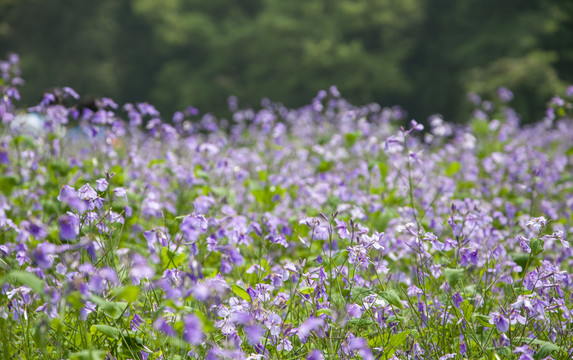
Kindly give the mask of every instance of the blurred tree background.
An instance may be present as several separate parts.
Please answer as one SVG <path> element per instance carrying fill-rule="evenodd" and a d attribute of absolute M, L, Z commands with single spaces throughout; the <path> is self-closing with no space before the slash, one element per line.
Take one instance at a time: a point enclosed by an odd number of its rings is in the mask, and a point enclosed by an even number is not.
<path fill-rule="evenodd" d="M 412 117 L 422 121 L 432 114 L 440 113 L 453 122 L 467 119 L 466 92 L 474 91 L 486 98 L 492 98 L 499 86 L 506 86 L 516 94 L 512 104 L 522 114 L 524 122 L 536 121 L 543 115 L 540 111 L 553 94 L 562 92 L 566 85 L 573 82 L 573 1 L 569 0 L 265 0 L 49 0 L 0 0 L 0 57 L 14 51 L 21 56 L 24 79 L 28 82 L 22 89 L 23 103 L 36 104 L 44 92 L 55 86 L 71 86 L 83 95 L 112 97 L 119 102 L 150 101 L 166 114 L 192 105 L 207 113 L 225 114 L 227 96 L 236 94 L 242 104 L 257 107 L 263 97 L 292 106 L 306 105 L 319 90 L 336 84 L 344 97 L 357 104 L 376 102 L 382 105 L 402 105 Z"/>

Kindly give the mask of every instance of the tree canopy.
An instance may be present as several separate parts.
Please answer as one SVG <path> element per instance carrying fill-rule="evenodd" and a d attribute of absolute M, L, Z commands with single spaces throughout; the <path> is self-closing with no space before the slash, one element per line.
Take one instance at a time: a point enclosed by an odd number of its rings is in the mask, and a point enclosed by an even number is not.
<path fill-rule="evenodd" d="M 524 121 L 534 121 L 543 115 L 534 111 L 573 80 L 573 4 L 565 0 L 510 0 L 503 2 L 491 0 L 289 0 L 210 0 L 121 0 L 77 1 L 5 0 L 0 2 L 0 48 L 2 53 L 15 52 L 21 56 L 24 76 L 28 83 L 22 101 L 32 104 L 38 102 L 43 92 L 54 86 L 70 86 L 83 94 L 112 97 L 120 101 L 149 101 L 167 113 L 192 105 L 205 112 L 225 113 L 227 96 L 236 95 L 243 104 L 256 107 L 264 97 L 293 106 L 302 105 L 319 90 L 336 84 L 345 97 L 355 103 L 377 102 L 384 105 L 401 104 L 420 121 L 434 113 L 441 113 L 451 121 L 463 120 L 463 98 L 469 90 L 487 98 L 493 96 L 499 86 L 506 86 L 514 92 L 514 106 L 522 113 Z"/>

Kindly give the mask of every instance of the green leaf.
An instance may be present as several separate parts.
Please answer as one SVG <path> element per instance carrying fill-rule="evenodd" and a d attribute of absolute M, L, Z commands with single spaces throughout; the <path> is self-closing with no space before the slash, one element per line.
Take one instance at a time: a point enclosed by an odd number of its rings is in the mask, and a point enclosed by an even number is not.
<path fill-rule="evenodd" d="M 253 302 L 252 301 L 251 297 L 244 287 L 240 286 L 241 285 L 234 284 L 231 289 L 234 294 L 245 300 L 249 302 Z"/>
<path fill-rule="evenodd" d="M 316 313 L 316 315 L 317 317 L 323 314 L 331 315 L 332 313 L 331 309 L 327 308 L 325 308 L 318 310 Z"/>
<path fill-rule="evenodd" d="M 484 136 L 488 134 L 490 130 L 489 129 L 489 125 L 487 121 L 485 120 L 478 119 L 474 119 L 471 124 L 472 129 L 474 134 L 478 136 Z"/>
<path fill-rule="evenodd" d="M 508 358 L 508 359 L 512 357 L 512 353 L 511 348 L 512 347 L 506 346 L 503 347 L 498 349 L 493 348 L 494 351 L 496 351 L 496 353 L 501 355 L 505 357 L 503 358 Z M 488 349 L 489 351 L 489 348 Z"/>
<path fill-rule="evenodd" d="M 389 336 L 389 334 L 385 334 L 375 333 L 371 335 L 368 344 L 371 348 L 380 347 L 387 343 Z M 358 321 L 358 319 L 353 319 L 348 322 L 349 325 L 359 326 L 362 327 L 370 325 L 374 323 L 371 319 L 368 323 L 366 322 L 363 323 Z M 384 357 L 385 360 L 388 357 Z"/>
<path fill-rule="evenodd" d="M 144 343 L 142 339 L 136 335 L 138 331 L 126 331 L 127 335 L 126 333 L 122 338 L 122 343 L 127 347 L 132 349 L 136 349 L 139 351 L 144 349 Z"/>
<path fill-rule="evenodd" d="M 10 195 L 13 190 L 14 187 L 19 184 L 18 178 L 12 175 L 3 175 L 5 176 L 0 176 L 0 192 L 4 193 L 6 195 Z"/>
<path fill-rule="evenodd" d="M 82 309 L 85 305 L 83 301 L 82 300 L 82 294 L 78 291 L 72 291 L 66 298 L 69 303 L 75 310 L 78 310 Z"/>
<path fill-rule="evenodd" d="M 452 176 L 459 172 L 461 168 L 461 164 L 458 162 L 452 162 L 447 168 L 445 172 L 445 175 L 448 176 Z"/>
<path fill-rule="evenodd" d="M 384 184 L 389 170 L 388 165 L 384 162 L 380 162 L 379 165 L 379 171 L 381 176 L 382 182 Z"/>
<path fill-rule="evenodd" d="M 405 342 L 407 338 L 411 331 L 407 330 L 400 333 L 395 334 L 391 336 L 388 342 L 388 345 L 384 347 L 384 351 L 382 357 L 379 358 L 386 360 L 391 358 L 399 347 L 401 345 Z M 386 344 L 386 340 L 388 335 L 384 336 L 378 336 L 375 338 L 370 340 L 369 343 L 372 347 L 376 346 L 380 346 Z"/>
<path fill-rule="evenodd" d="M 29 287 L 35 292 L 39 294 L 43 294 L 44 292 L 45 282 L 32 273 L 18 270 L 14 270 L 1 279 L 1 283 L 3 284 L 7 282 L 9 283 L 16 282 Z"/>
<path fill-rule="evenodd" d="M 161 251 L 161 259 L 165 265 L 166 266 L 170 268 L 173 267 L 179 267 L 184 261 L 186 257 L 186 256 L 185 252 L 176 253 L 166 247 L 164 247 Z"/>
<path fill-rule="evenodd" d="M 34 138 L 32 136 L 28 135 L 20 135 L 14 138 L 14 140 L 17 146 L 21 145 L 25 147 L 29 147 L 31 148 L 35 147 L 36 142 Z"/>
<path fill-rule="evenodd" d="M 136 286 L 124 286 L 122 287 L 113 289 L 111 292 L 114 297 L 119 300 L 124 300 L 130 303 L 136 301 L 138 297 L 139 293 L 139 288 Z"/>
<path fill-rule="evenodd" d="M 407 338 L 410 333 L 410 330 L 405 330 L 405 331 L 393 335 L 390 339 L 390 346 L 394 347 L 395 348 L 399 347 Z"/>
<path fill-rule="evenodd" d="M 362 134 L 361 132 L 353 132 L 345 134 L 345 138 L 347 145 L 349 148 L 353 146 Z"/>
<path fill-rule="evenodd" d="M 522 267 L 522 269 L 525 269 L 525 267 L 529 258 L 529 254 L 527 253 L 517 253 L 513 252 L 515 253 L 510 253 L 511 256 L 513 261 L 518 265 Z"/>
<path fill-rule="evenodd" d="M 390 304 L 399 308 L 399 309 L 403 309 L 403 305 L 397 292 L 391 289 L 390 290 L 382 291 L 380 294 L 380 296 L 390 303 Z"/>
<path fill-rule="evenodd" d="M 535 359 L 538 360 L 546 358 L 554 352 L 560 350 L 560 347 L 552 343 L 547 342 L 543 342 L 538 349 L 538 350 L 534 356 Z"/>
<path fill-rule="evenodd" d="M 352 288 L 352 296 L 353 300 L 359 302 L 364 298 L 374 293 L 374 292 L 371 288 L 361 287 L 357 287 L 359 286 Z M 348 291 L 348 289 L 343 289 L 343 291 L 346 290 Z"/>
<path fill-rule="evenodd" d="M 322 160 L 319 164 L 317 168 L 318 172 L 320 172 L 320 173 L 329 171 L 334 166 L 334 162 L 330 161 Z"/>
<path fill-rule="evenodd" d="M 545 341 L 537 339 L 533 339 L 525 337 L 515 337 L 514 340 L 515 343 L 523 343 L 530 344 L 539 345 L 538 352 L 533 356 L 537 360 L 544 359 L 552 353 L 556 351 L 565 352 L 562 348 L 550 342 Z"/>
<path fill-rule="evenodd" d="M 53 161 L 48 164 L 48 168 L 52 173 L 53 171 L 53 175 L 57 177 L 61 177 L 66 175 L 70 172 L 71 168 L 68 162 L 67 161 L 59 160 L 55 160 L 57 161 Z"/>
<path fill-rule="evenodd" d="M 532 253 L 535 255 L 537 255 L 544 251 L 544 240 L 535 238 L 536 239 L 531 239 L 530 245 Z"/>
<path fill-rule="evenodd" d="M 304 287 L 300 287 L 298 291 L 302 294 L 306 294 L 307 295 L 313 293 L 315 289 L 312 287 L 306 286 Z"/>
<path fill-rule="evenodd" d="M 489 316 L 480 314 L 475 314 L 474 317 L 480 322 L 482 326 L 490 327 L 492 326 L 489 322 L 490 318 Z"/>
<path fill-rule="evenodd" d="M 210 179 L 209 173 L 208 173 L 201 169 L 196 169 L 195 172 L 195 176 L 206 180 Z"/>
<path fill-rule="evenodd" d="M 447 268 L 443 270 L 443 273 L 446 278 L 451 286 L 454 287 L 463 279 L 465 273 L 465 269 L 457 269 Z"/>
<path fill-rule="evenodd" d="M 94 333 L 99 332 L 103 334 L 112 339 L 117 339 L 121 336 L 121 331 L 117 328 L 106 325 L 95 325 L 91 326 L 90 331 L 93 335 Z"/>
<path fill-rule="evenodd" d="M 118 302 L 110 302 L 108 303 L 102 307 L 102 309 L 106 315 L 116 320 L 120 318 L 127 308 L 127 304 L 126 303 Z"/>
<path fill-rule="evenodd" d="M 149 168 L 153 167 L 153 165 L 157 164 L 161 164 L 165 163 L 165 159 L 154 159 L 149 162 L 148 167 Z"/>
<path fill-rule="evenodd" d="M 367 318 L 363 318 L 357 319 L 358 318 L 354 318 L 350 320 L 347 322 L 348 326 L 353 326 L 361 328 L 363 328 L 367 326 L 377 324 L 372 320 Z M 373 334 L 374 338 L 375 337 L 374 335 L 376 334 Z"/>
<path fill-rule="evenodd" d="M 106 351 L 104 350 L 83 350 L 78 352 L 70 354 L 70 360 L 104 360 L 105 358 Z"/>
<path fill-rule="evenodd" d="M 92 295 L 90 296 L 90 300 L 99 306 L 100 310 L 106 315 L 115 320 L 119 319 L 123 315 L 127 309 L 128 304 L 121 302 L 109 302 L 101 297 Z"/>

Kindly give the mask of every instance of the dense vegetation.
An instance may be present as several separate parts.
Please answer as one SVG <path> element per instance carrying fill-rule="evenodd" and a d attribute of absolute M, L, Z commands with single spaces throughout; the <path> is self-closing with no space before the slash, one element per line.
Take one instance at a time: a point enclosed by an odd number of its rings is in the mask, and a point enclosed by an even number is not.
<path fill-rule="evenodd" d="M 106 96 L 121 102 L 150 101 L 162 111 L 173 112 L 191 105 L 200 109 L 226 115 L 225 99 L 231 94 L 258 109 L 261 98 L 266 97 L 290 107 L 301 107 L 319 90 L 335 84 L 353 104 L 376 102 L 386 106 L 401 104 L 421 123 L 430 115 L 440 112 L 448 121 L 461 122 L 468 118 L 470 107 L 463 95 L 470 90 L 491 98 L 499 86 L 506 86 L 515 93 L 514 107 L 522 114 L 524 123 L 541 119 L 544 104 L 573 80 L 573 2 L 566 0 L 404 0 L 400 1 L 344 0 L 210 0 L 100 0 L 96 1 L 42 0 L 0 0 L 0 56 L 16 50 L 21 56 L 28 83 L 22 91 L 23 102 L 32 106 L 40 101 L 39 95 L 54 86 L 71 86 L 83 95 Z"/>
<path fill-rule="evenodd" d="M 412 120 L 405 129 L 399 125 L 405 113 L 400 108 L 383 108 L 378 105 L 354 106 L 343 99 L 335 86 L 319 92 L 309 105 L 294 110 L 268 101 L 260 111 L 238 107 L 235 99 L 228 100 L 233 117 L 222 121 L 191 107 L 165 122 L 148 102 L 119 106 L 109 98 L 98 99 L 96 111 L 63 106 L 57 100 L 80 97 L 72 88 L 55 89 L 33 108 L 23 111 L 18 105 L 20 78 L 17 55 L 0 63 L 0 265 L 0 353 L 4 359 L 442 359 L 570 359 L 573 352 L 573 259 L 569 239 L 573 226 L 573 123 L 571 116 L 573 89 L 550 100 L 543 123 L 521 128 L 519 116 L 507 105 L 513 94 L 502 87 L 490 102 L 473 95 L 475 109 L 468 125 L 454 125 L 434 116 L 428 129 Z"/>

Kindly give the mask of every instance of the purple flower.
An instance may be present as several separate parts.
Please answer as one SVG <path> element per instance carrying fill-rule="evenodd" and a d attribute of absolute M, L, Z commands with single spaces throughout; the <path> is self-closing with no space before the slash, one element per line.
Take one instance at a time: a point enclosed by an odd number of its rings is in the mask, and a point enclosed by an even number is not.
<path fill-rule="evenodd" d="M 533 354 L 534 356 L 534 354 L 531 348 L 527 345 L 522 345 L 524 346 L 517 347 L 515 348 L 514 353 L 519 354 L 521 354 L 518 360 L 534 360 Z"/>
<path fill-rule="evenodd" d="M 306 342 L 306 340 L 311 332 L 316 330 L 321 327 L 324 323 L 323 319 L 312 317 L 310 317 L 302 323 L 299 327 L 297 333 L 299 338 L 302 342 Z"/>
<path fill-rule="evenodd" d="M 374 357 L 365 339 L 364 339 L 360 337 L 355 337 L 348 340 L 348 351 L 352 352 L 356 350 L 361 357 L 361 358 L 365 360 L 374 360 Z"/>
<path fill-rule="evenodd" d="M 81 187 L 78 192 L 80 199 L 85 200 L 91 200 L 97 198 L 97 192 L 91 187 L 89 183 Z"/>
<path fill-rule="evenodd" d="M 138 330 L 141 325 L 145 323 L 144 319 L 141 318 L 138 314 L 134 314 L 134 315 L 131 322 L 130 327 L 132 331 Z"/>
<path fill-rule="evenodd" d="M 108 182 L 105 178 L 101 178 L 97 180 L 96 181 L 96 190 L 102 192 L 106 190 L 108 186 Z"/>
<path fill-rule="evenodd" d="M 348 230 L 347 224 L 343 221 L 343 220 L 335 219 L 336 225 L 336 229 L 338 234 L 340 238 L 344 239 L 348 239 L 350 237 L 350 233 Z"/>
<path fill-rule="evenodd" d="M 438 239 L 433 233 L 427 232 L 424 236 L 423 240 L 426 241 L 430 241 L 432 245 L 433 250 L 437 251 L 441 251 L 445 250 L 446 245 L 438 240 Z"/>
<path fill-rule="evenodd" d="M 124 188 L 120 187 L 116 188 L 115 187 L 114 192 L 115 196 L 122 198 L 124 202 L 127 202 L 127 192 Z"/>
<path fill-rule="evenodd" d="M 70 87 L 64 87 L 62 88 L 64 95 L 72 97 L 75 99 L 79 99 L 79 94 Z"/>
<path fill-rule="evenodd" d="M 493 312 L 491 313 L 490 314 L 490 318 L 489 323 L 491 324 L 495 324 L 498 330 L 499 331 L 503 333 L 507 332 L 509 330 L 510 324 L 509 319 L 508 319 L 498 312 Z"/>
<path fill-rule="evenodd" d="M 349 258 L 348 262 L 355 265 L 360 266 L 367 266 L 368 264 L 369 259 L 368 254 L 368 250 L 362 245 L 358 245 L 351 247 L 347 247 L 347 250 L 349 254 Z"/>
<path fill-rule="evenodd" d="M 467 346 L 465 342 L 462 342 L 460 345 L 460 353 L 461 355 L 465 355 L 467 352 Z"/>
<path fill-rule="evenodd" d="M 137 107 L 139 111 L 142 115 L 159 116 L 160 114 L 156 109 L 155 107 L 151 105 L 146 102 L 142 103 L 138 103 L 137 106 Z"/>
<path fill-rule="evenodd" d="M 520 246 L 525 252 L 530 253 L 531 253 L 530 242 L 530 240 L 520 235 L 519 234 L 518 238 Z"/>
<path fill-rule="evenodd" d="M 91 278 L 88 284 L 88 287 L 91 292 L 101 295 L 105 289 L 105 285 L 106 285 L 105 281 L 102 277 L 97 274 L 96 274 L 91 277 Z"/>
<path fill-rule="evenodd" d="M 441 270 L 441 265 L 437 264 L 433 264 L 429 266 L 432 276 L 436 279 L 440 277 L 442 273 Z"/>
<path fill-rule="evenodd" d="M 567 239 L 564 238 L 564 236 L 563 231 L 559 230 L 556 231 L 551 234 L 553 235 L 547 235 L 546 237 L 555 239 L 560 241 L 563 247 L 567 249 L 568 247 L 569 249 L 570 245 Z"/>
<path fill-rule="evenodd" d="M 362 315 L 362 309 L 359 305 L 355 304 L 348 304 L 346 308 L 348 315 L 349 315 L 355 318 L 360 318 Z"/>
<path fill-rule="evenodd" d="M 193 345 L 197 345 L 201 343 L 204 337 L 203 330 L 203 325 L 201 321 L 197 316 L 193 314 L 189 314 L 184 317 L 183 339 Z"/>
<path fill-rule="evenodd" d="M 270 331 L 272 336 L 277 336 L 279 335 L 281 331 L 280 326 L 282 323 L 282 318 L 278 315 L 274 313 L 270 313 L 272 314 L 269 314 L 266 321 L 265 320 L 265 325 Z"/>
<path fill-rule="evenodd" d="M 198 196 L 193 202 L 194 209 L 196 214 L 207 214 L 209 211 L 211 207 L 215 202 L 215 201 L 212 197 L 206 196 Z"/>
<path fill-rule="evenodd" d="M 328 240 L 330 236 L 330 227 L 327 225 L 318 225 L 314 230 L 314 239 L 319 240 Z"/>
<path fill-rule="evenodd" d="M 0 144 L 0 164 L 9 164 L 10 162 L 10 158 L 6 149 L 6 143 L 4 142 Z"/>
<path fill-rule="evenodd" d="M 147 264 L 147 260 L 142 256 L 138 254 L 134 254 L 134 263 L 130 271 L 130 276 L 134 284 L 138 285 L 142 279 L 154 277 L 155 273 L 154 269 Z"/>
<path fill-rule="evenodd" d="M 61 190 L 57 198 L 61 202 L 67 204 L 73 209 L 77 210 L 78 212 L 83 213 L 87 210 L 87 206 L 80 198 L 78 194 L 75 189 L 67 185 L 64 185 Z"/>
<path fill-rule="evenodd" d="M 183 112 L 179 111 L 176 111 L 173 115 L 172 119 L 174 123 L 179 124 L 183 121 L 185 116 Z"/>
<path fill-rule="evenodd" d="M 410 133 L 414 131 L 422 131 L 424 130 L 424 126 L 421 124 L 417 123 L 417 121 L 412 119 L 410 122 L 411 128 L 406 132 L 409 133 Z"/>
<path fill-rule="evenodd" d="M 279 351 L 283 351 L 283 350 L 287 351 L 291 351 L 293 348 L 291 341 L 287 338 L 281 338 L 279 342 L 276 347 L 277 350 Z"/>
<path fill-rule="evenodd" d="M 312 350 L 309 355 L 308 355 L 306 360 L 324 360 L 324 356 L 323 355 L 320 351 L 315 349 L 316 350 Z"/>
<path fill-rule="evenodd" d="M 227 247 L 227 252 L 231 261 L 236 265 L 241 266 L 244 262 L 244 258 L 238 250 L 237 248 L 230 246 Z"/>
<path fill-rule="evenodd" d="M 43 106 L 47 106 L 54 102 L 55 102 L 56 98 L 54 94 L 50 93 L 45 93 L 43 99 L 41 102 L 41 103 Z"/>
<path fill-rule="evenodd" d="M 520 309 L 523 307 L 528 310 L 532 310 L 533 306 L 530 299 L 534 295 L 525 295 L 525 296 L 520 294 L 517 298 L 515 302 L 511 304 L 511 308 L 516 309 Z"/>
<path fill-rule="evenodd" d="M 208 227 L 208 222 L 206 218 L 202 215 L 190 214 L 184 218 L 180 226 L 181 231 L 185 240 L 190 243 L 195 243 L 201 234 L 206 232 Z"/>
<path fill-rule="evenodd" d="M 162 332 L 167 335 L 172 336 L 176 336 L 176 333 L 172 326 L 168 323 L 166 319 L 162 317 L 160 317 L 155 321 L 154 325 L 155 329 L 156 329 Z"/>
<path fill-rule="evenodd" d="M 523 325 L 525 325 L 527 321 L 527 319 L 523 316 L 521 315 L 519 311 L 514 309 L 511 313 L 510 316 L 510 323 L 512 324 L 519 323 Z"/>
<path fill-rule="evenodd" d="M 454 353 L 451 353 L 447 354 L 439 358 L 439 360 L 446 360 L 454 358 L 457 355 Z"/>
<path fill-rule="evenodd" d="M 113 109 L 117 109 L 118 107 L 117 103 L 115 103 L 112 99 L 104 97 L 98 101 L 98 106 L 102 108 L 109 107 Z"/>
<path fill-rule="evenodd" d="M 264 333 L 264 329 L 260 326 L 255 324 L 256 325 L 249 325 L 244 327 L 244 330 L 248 340 L 250 344 L 254 346 L 255 345 L 259 344 L 261 339 L 262 338 Z"/>
<path fill-rule="evenodd" d="M 555 96 L 551 99 L 550 103 L 551 105 L 555 105 L 559 107 L 563 107 L 565 105 L 565 101 L 559 96 Z"/>
<path fill-rule="evenodd" d="M 232 270 L 232 266 L 227 260 L 224 256 L 221 260 L 220 265 L 220 272 L 224 274 L 229 274 Z"/>
<path fill-rule="evenodd" d="M 478 94 L 474 92 L 471 92 L 467 94 L 467 98 L 475 105 L 477 106 L 478 105 L 481 103 L 481 99 L 479 95 Z"/>
<path fill-rule="evenodd" d="M 497 91 L 498 97 L 504 102 L 508 102 L 512 100 L 513 98 L 513 93 L 508 89 L 504 87 L 500 87 Z"/>
<path fill-rule="evenodd" d="M 288 248 L 288 244 L 286 238 L 283 234 L 279 234 L 275 236 L 273 235 L 269 235 L 269 238 L 272 243 L 280 245 L 286 248 Z"/>
<path fill-rule="evenodd" d="M 79 232 L 79 220 L 76 216 L 67 214 L 69 215 L 63 215 L 59 217 L 58 222 L 60 230 L 59 234 L 61 239 L 66 240 L 72 240 L 76 238 Z"/>
<path fill-rule="evenodd" d="M 42 269 L 48 269 L 52 267 L 54 262 L 54 257 L 57 250 L 56 245 L 46 242 L 38 244 L 32 253 L 32 257 L 35 263 Z"/>
<path fill-rule="evenodd" d="M 453 300 L 455 307 L 459 308 L 460 305 L 463 301 L 463 299 L 459 292 L 456 292 L 453 296 Z"/>
<path fill-rule="evenodd" d="M 38 240 L 44 239 L 48 234 L 47 229 L 46 231 L 46 226 L 35 219 L 31 219 L 30 221 L 25 220 L 21 222 L 20 226 L 22 230 L 33 237 Z"/>

